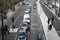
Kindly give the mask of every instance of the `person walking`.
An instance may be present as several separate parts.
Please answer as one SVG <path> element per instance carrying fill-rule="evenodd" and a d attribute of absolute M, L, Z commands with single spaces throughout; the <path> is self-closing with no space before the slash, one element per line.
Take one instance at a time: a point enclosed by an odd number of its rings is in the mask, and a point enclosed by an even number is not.
<path fill-rule="evenodd" d="M 54 17 L 53 17 L 51 18 L 52 22 L 51 22 L 53 26 Z"/>
<path fill-rule="evenodd" d="M 12 24 L 14 21 L 14 17 L 12 17 Z"/>
<path fill-rule="evenodd" d="M 48 17 L 48 25 L 50 21 L 50 20 Z"/>
<path fill-rule="evenodd" d="M 9 28 L 6 24 L 5 26 L 5 30 L 9 35 Z"/>
<path fill-rule="evenodd" d="M 6 33 L 4 30 L 6 29 L 3 27 L 1 27 L 1 28 L 2 40 L 6 39 L 4 37 Z"/>
<path fill-rule="evenodd" d="M 48 28 L 48 32 L 50 30 L 51 32 L 52 26 L 52 20 L 50 20 L 49 23 Z"/>

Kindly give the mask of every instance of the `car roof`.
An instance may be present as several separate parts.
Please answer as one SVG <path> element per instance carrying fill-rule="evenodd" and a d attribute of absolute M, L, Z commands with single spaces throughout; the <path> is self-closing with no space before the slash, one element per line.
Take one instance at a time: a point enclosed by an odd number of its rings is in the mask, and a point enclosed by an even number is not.
<path fill-rule="evenodd" d="M 24 18 L 29 17 L 31 16 L 28 14 L 24 14 Z"/>
<path fill-rule="evenodd" d="M 25 11 L 25 13 L 28 13 L 30 11 Z"/>

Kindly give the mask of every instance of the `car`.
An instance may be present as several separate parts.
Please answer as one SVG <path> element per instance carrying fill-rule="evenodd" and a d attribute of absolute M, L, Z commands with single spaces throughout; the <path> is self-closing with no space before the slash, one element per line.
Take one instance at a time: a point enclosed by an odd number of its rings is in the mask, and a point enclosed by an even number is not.
<path fill-rule="evenodd" d="M 28 24 L 26 23 L 22 23 L 21 25 L 20 23 L 20 28 L 22 28 L 26 30 L 28 26 Z"/>
<path fill-rule="evenodd" d="M 35 10 L 37 7 L 36 3 L 35 2 L 33 7 L 34 7 Z"/>
<path fill-rule="evenodd" d="M 23 20 L 27 18 L 30 18 L 30 15 L 28 14 L 24 14 Z"/>
<path fill-rule="evenodd" d="M 28 10 L 30 14 L 31 13 L 31 9 L 27 9 L 27 12 Z"/>
<path fill-rule="evenodd" d="M 26 5 L 29 5 L 29 2 L 26 2 Z"/>
<path fill-rule="evenodd" d="M 27 23 L 29 26 L 30 22 L 30 18 L 29 17 L 25 17 L 27 18 L 24 18 L 23 23 Z"/>
<path fill-rule="evenodd" d="M 26 35 L 26 31 L 22 28 L 20 29 L 19 29 L 17 33 L 16 40 L 27 40 Z"/>
<path fill-rule="evenodd" d="M 23 22 L 30 23 L 30 20 L 23 20 Z"/>
<path fill-rule="evenodd" d="M 23 23 L 27 23 L 29 26 L 30 22 L 30 15 L 28 14 L 24 14 L 23 21 Z"/>
<path fill-rule="evenodd" d="M 24 12 L 26 13 L 24 14 L 29 14 L 29 10 L 28 10 Z"/>
<path fill-rule="evenodd" d="M 25 4 L 26 1 L 23 1 L 22 4 L 22 5 L 26 5 Z"/>
<path fill-rule="evenodd" d="M 31 0 L 28 1 L 31 2 Z"/>

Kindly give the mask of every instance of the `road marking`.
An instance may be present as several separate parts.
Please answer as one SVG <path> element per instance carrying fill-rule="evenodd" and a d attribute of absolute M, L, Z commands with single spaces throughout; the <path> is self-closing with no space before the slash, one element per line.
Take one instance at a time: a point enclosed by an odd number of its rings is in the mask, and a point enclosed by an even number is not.
<path fill-rule="evenodd" d="M 10 28 L 9 32 L 12 33 L 16 33 L 18 30 L 18 28 L 12 29 L 14 28 Z"/>

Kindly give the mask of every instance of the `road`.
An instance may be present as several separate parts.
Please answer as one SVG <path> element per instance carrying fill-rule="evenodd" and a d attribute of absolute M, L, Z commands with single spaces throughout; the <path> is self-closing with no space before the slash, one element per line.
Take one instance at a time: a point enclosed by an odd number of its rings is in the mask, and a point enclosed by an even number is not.
<path fill-rule="evenodd" d="M 60 37 L 60 20 L 58 20 L 58 18 L 51 12 L 41 3 L 43 2 L 40 2 L 43 9 L 47 17 L 51 19 L 53 15 L 54 18 L 53 25 Z"/>
<path fill-rule="evenodd" d="M 19 26 L 22 22 L 23 21 L 23 17 L 24 13 L 27 8 L 27 6 L 25 5 L 20 6 L 22 7 L 18 7 L 20 8 L 15 11 L 13 16 L 14 16 L 15 21 L 12 23 L 11 18 L 7 20 L 7 23 L 6 24 L 10 27 L 14 24 L 16 28 L 17 28 L 21 27 Z M 7 36 L 6 40 L 15 40 L 16 36 L 16 33 L 11 33 L 8 35 Z"/>
<path fill-rule="evenodd" d="M 11 18 L 10 21 L 7 22 L 8 27 L 9 26 L 13 26 L 11 25 L 14 24 L 16 28 L 21 27 L 19 26 L 22 22 L 24 13 L 26 9 L 26 8 L 27 7 L 22 5 L 19 9 L 15 11 L 14 15 L 13 15 L 15 20 L 14 23 L 12 23 Z M 7 40 L 15 40 L 16 34 L 17 33 L 11 33 L 7 36 Z"/>
<path fill-rule="evenodd" d="M 33 9 L 34 6 L 31 7 L 32 9 L 30 14 L 31 16 L 31 26 L 30 24 L 31 28 L 31 35 L 29 36 L 29 40 L 37 40 L 37 35 L 41 33 L 43 34 L 43 30 L 42 25 L 40 18 L 38 14 L 37 8 L 35 9 Z M 14 24 L 16 28 L 19 28 L 21 23 L 22 23 L 23 19 L 23 17 L 25 10 L 30 6 L 26 5 L 21 5 L 23 6 L 19 7 L 20 8 L 15 11 L 13 16 L 14 16 L 15 21 L 12 23 L 11 18 L 7 20 L 7 25 L 10 27 Z M 15 40 L 17 32 L 13 32 L 15 33 L 9 33 L 11 34 L 7 35 L 6 40 Z M 33 0 L 31 1 L 32 5 L 37 1 L 35 0 Z M 27 2 L 29 1 L 27 0 L 26 0 Z"/>
<path fill-rule="evenodd" d="M 32 9 L 35 7 L 32 7 L 31 19 L 31 36 L 30 40 L 37 40 L 37 36 L 39 33 L 43 33 L 40 31 L 43 31 L 42 24 L 39 16 L 38 13 L 37 9 Z"/>

